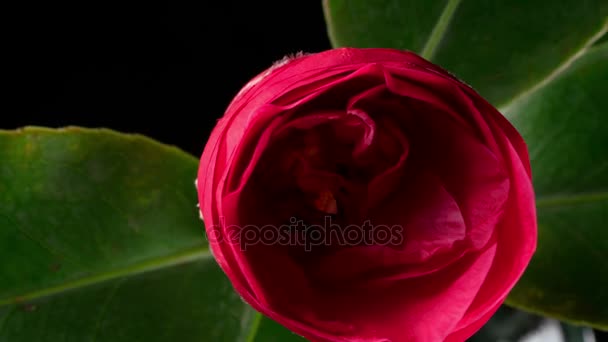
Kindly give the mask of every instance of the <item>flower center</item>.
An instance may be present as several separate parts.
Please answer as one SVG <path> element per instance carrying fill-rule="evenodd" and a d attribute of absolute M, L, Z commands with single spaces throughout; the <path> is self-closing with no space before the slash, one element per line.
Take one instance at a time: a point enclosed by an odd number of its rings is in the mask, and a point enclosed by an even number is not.
<path fill-rule="evenodd" d="M 318 196 L 314 201 L 315 208 L 322 212 L 329 214 L 337 214 L 338 210 L 337 203 L 336 199 L 334 197 L 332 192 L 328 190 L 323 190 L 325 191 L 320 192 Z"/>

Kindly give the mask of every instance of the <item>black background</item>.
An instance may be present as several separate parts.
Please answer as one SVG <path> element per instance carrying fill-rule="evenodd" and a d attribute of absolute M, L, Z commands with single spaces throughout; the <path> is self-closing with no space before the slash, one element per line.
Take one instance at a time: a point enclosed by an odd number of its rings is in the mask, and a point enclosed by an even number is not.
<path fill-rule="evenodd" d="M 210 131 L 233 97 L 248 80 L 285 55 L 300 51 L 315 52 L 331 48 L 326 32 L 320 0 L 297 1 L 205 1 L 134 4 L 113 4 L 84 1 L 76 3 L 54 2 L 21 5 L 9 14 L 11 23 L 8 40 L 4 42 L 4 54 L 8 56 L 8 93 L 2 106 L 0 128 L 14 128 L 27 125 L 59 127 L 70 125 L 93 127 L 107 127 L 124 132 L 140 133 L 179 147 L 195 155 L 200 155 Z"/>
<path fill-rule="evenodd" d="M 74 3 L 62 2 L 20 3 L 18 7 L 5 12 L 7 28 L 2 43 L 4 93 L 0 105 L 0 128 L 10 129 L 30 125 L 57 127 L 73 125 L 91 127 L 107 127 L 124 132 L 144 134 L 163 142 L 175 145 L 197 156 L 201 153 L 208 135 L 232 98 L 248 80 L 284 56 L 300 51 L 315 52 L 331 48 L 326 32 L 320 0 L 292 1 L 209 1 L 178 2 L 116 3 L 83 1 Z M 604 333 L 597 340 L 608 340 Z"/>

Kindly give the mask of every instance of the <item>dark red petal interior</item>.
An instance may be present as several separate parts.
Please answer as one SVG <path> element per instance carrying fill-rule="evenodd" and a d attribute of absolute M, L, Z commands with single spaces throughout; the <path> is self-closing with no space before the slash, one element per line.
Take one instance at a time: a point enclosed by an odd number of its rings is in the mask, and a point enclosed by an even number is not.
<path fill-rule="evenodd" d="M 404 336 L 429 336 L 438 340 L 446 339 L 444 332 L 467 328 L 458 321 L 480 322 L 488 315 L 486 301 L 499 303 L 505 292 L 495 295 L 483 282 L 497 282 L 511 279 L 522 266 L 507 267 L 505 247 L 494 244 L 498 236 L 517 249 L 517 243 L 504 236 L 503 214 L 505 210 L 533 217 L 508 199 L 514 195 L 510 175 L 512 168 L 522 169 L 508 140 L 515 132 L 499 133 L 504 121 L 486 123 L 485 104 L 471 98 L 470 90 L 426 63 L 403 66 L 390 55 L 388 62 L 312 69 L 305 58 L 293 64 L 303 69 L 302 73 L 280 69 L 278 78 L 257 80 L 278 93 L 272 97 L 255 87 L 240 94 L 241 101 L 231 107 L 230 114 L 220 122 L 217 143 L 204 158 L 220 166 L 202 188 L 215 190 L 202 211 L 214 213 L 208 220 L 223 229 L 224 240 L 212 246 L 217 259 L 258 306 L 272 308 L 277 317 L 286 316 L 339 336 L 354 335 L 402 340 Z M 511 273 L 504 277 L 490 269 L 496 263 Z"/>

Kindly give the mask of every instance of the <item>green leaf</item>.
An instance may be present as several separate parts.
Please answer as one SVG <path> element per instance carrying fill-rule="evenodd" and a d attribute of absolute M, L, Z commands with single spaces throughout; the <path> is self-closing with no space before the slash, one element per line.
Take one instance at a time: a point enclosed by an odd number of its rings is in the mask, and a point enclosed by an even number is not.
<path fill-rule="evenodd" d="M 142 136 L 120 134 L 107 130 L 71 128 L 58 130 L 29 128 L 17 131 L 0 131 L 0 314 L 0 342 L 38 341 L 45 342 L 198 341 L 255 341 L 257 336 L 291 336 L 285 329 L 262 318 L 240 299 L 213 259 L 204 240 L 204 227 L 197 214 L 194 182 L 198 160 L 174 148 L 162 145 Z M 301 340 L 292 334 L 294 341 Z"/>
<path fill-rule="evenodd" d="M 568 68 L 553 78 L 535 92 L 508 107 L 507 117 L 514 123 L 526 140 L 530 151 L 537 202 L 539 226 L 539 244 L 530 266 L 507 300 L 510 305 L 571 322 L 589 325 L 602 329 L 608 329 L 608 203 L 608 92 L 608 42 L 588 50 Z"/>
<path fill-rule="evenodd" d="M 414 51 L 449 70 L 472 86 L 497 106 L 505 106 L 537 85 L 570 62 L 608 30 L 608 0 L 529 0 L 523 1 L 453 0 L 323 0 L 329 35 L 334 46 L 375 47 L 406 49 Z"/>

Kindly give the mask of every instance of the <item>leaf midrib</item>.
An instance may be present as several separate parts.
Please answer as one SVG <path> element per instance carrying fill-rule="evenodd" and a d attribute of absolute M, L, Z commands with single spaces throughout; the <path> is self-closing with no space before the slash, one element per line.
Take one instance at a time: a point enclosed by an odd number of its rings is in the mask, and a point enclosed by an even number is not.
<path fill-rule="evenodd" d="M 108 281 L 114 279 L 139 275 L 148 272 L 155 271 L 182 264 L 199 260 L 210 258 L 212 255 L 206 246 L 201 246 L 169 255 L 150 259 L 124 267 L 77 279 L 58 285 L 7 298 L 0 299 L 0 307 L 16 304 L 41 298 L 56 295 L 67 291 L 90 286 Z"/>
<path fill-rule="evenodd" d="M 608 18 L 599 30 L 591 36 L 588 40 L 584 42 L 583 46 L 563 62 L 550 72 L 543 78 L 536 82 L 530 87 L 518 93 L 511 98 L 506 100 L 502 105 L 498 106 L 500 112 L 504 114 L 507 113 L 510 107 L 517 102 L 530 96 L 540 89 L 550 83 L 568 70 L 573 63 L 585 55 L 593 46 L 600 39 L 608 32 Z"/>
<path fill-rule="evenodd" d="M 544 209 L 553 208 L 571 205 L 594 202 L 599 201 L 608 200 L 608 191 L 601 190 L 603 191 L 587 192 L 577 193 L 573 194 L 545 195 L 541 195 L 537 197 L 536 202 L 536 207 L 539 209 Z"/>
<path fill-rule="evenodd" d="M 256 311 L 254 313 L 253 321 L 249 330 L 249 332 L 247 335 L 246 342 L 255 342 L 259 329 L 261 322 L 263 318 L 262 314 Z"/>
<path fill-rule="evenodd" d="M 444 8 L 430 34 L 423 48 L 420 53 L 425 59 L 432 60 L 433 58 L 437 47 L 444 37 L 450 22 L 462 0 L 448 0 Z"/>

